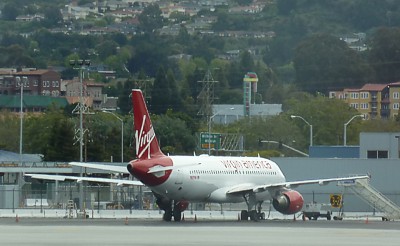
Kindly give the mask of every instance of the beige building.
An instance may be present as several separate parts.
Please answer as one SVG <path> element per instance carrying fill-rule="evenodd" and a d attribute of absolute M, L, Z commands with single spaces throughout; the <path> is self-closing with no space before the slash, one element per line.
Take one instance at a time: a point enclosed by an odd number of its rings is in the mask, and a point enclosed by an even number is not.
<path fill-rule="evenodd" d="M 363 113 L 365 119 L 386 119 L 394 116 L 393 112 L 391 109 L 392 103 L 389 97 L 389 88 L 388 84 L 365 84 L 362 88 L 358 89 L 345 89 L 342 91 L 333 91 L 329 93 L 329 98 L 336 98 L 345 101 L 350 106 L 358 110 L 362 115 Z M 398 86 L 400 87 L 400 83 Z"/>
<path fill-rule="evenodd" d="M 102 105 L 103 97 L 102 90 L 105 84 L 100 83 L 90 80 L 83 80 L 83 100 L 85 105 L 94 109 L 95 110 L 102 110 Z M 73 104 L 79 102 L 80 98 L 80 83 L 79 78 L 74 78 L 76 79 L 64 81 L 63 86 L 65 90 L 65 95 L 69 103 Z"/>
<path fill-rule="evenodd" d="M 390 117 L 397 117 L 399 113 L 400 97 L 400 82 L 395 82 L 387 85 L 388 89 L 388 99 L 386 99 L 390 101 L 389 109 L 388 109 L 390 113 Z"/>

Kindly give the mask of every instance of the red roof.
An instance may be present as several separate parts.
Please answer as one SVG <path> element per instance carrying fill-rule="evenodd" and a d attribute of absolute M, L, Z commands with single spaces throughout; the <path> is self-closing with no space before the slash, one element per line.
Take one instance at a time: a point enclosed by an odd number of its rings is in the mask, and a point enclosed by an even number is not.
<path fill-rule="evenodd" d="M 51 71 L 53 70 L 38 69 L 40 70 L 26 71 L 21 71 L 14 74 L 18 75 L 42 75 L 50 71 Z"/>
<path fill-rule="evenodd" d="M 394 83 L 389 83 L 388 86 L 400 86 L 400 82 L 392 82 Z"/>
<path fill-rule="evenodd" d="M 381 91 L 387 87 L 387 85 L 385 84 L 366 84 L 359 90 L 362 91 Z"/>

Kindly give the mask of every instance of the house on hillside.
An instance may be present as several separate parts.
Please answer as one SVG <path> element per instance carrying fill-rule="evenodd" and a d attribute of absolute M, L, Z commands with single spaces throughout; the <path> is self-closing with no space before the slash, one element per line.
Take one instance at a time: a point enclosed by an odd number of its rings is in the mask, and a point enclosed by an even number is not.
<path fill-rule="evenodd" d="M 102 108 L 103 97 L 102 90 L 105 84 L 101 83 L 98 83 L 94 81 L 90 80 L 83 80 L 83 101 L 86 106 L 90 107 L 95 110 L 101 110 Z M 63 93 L 66 97 L 69 103 L 71 104 L 80 102 L 80 88 L 81 86 L 79 78 L 75 78 L 72 80 L 67 80 L 63 81 L 63 89 L 66 89 Z"/>
<path fill-rule="evenodd" d="M 23 84 L 23 91 L 24 95 L 38 95 L 58 97 L 60 93 L 61 75 L 57 72 L 52 70 L 44 69 L 36 70 L 21 71 L 17 72 L 14 70 L 10 70 L 1 74 L 0 75 L 0 95 L 13 95 L 20 94 L 21 89 L 20 85 Z"/>

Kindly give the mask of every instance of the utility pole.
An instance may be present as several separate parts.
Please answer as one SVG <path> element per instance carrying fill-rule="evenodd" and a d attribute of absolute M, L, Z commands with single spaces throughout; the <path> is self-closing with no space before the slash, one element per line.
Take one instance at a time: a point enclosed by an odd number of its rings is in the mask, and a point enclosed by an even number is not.
<path fill-rule="evenodd" d="M 71 60 L 70 65 L 75 69 L 79 70 L 79 79 L 80 85 L 79 100 L 79 104 L 73 111 L 74 114 L 78 109 L 79 111 L 79 162 L 83 162 L 83 144 L 84 139 L 83 120 L 83 114 L 86 109 L 86 106 L 84 105 L 83 98 L 83 72 L 89 65 L 90 67 L 90 60 Z M 84 211 L 84 206 L 85 206 L 83 193 L 84 185 L 81 184 L 83 183 L 79 183 L 79 203 L 80 211 Z M 84 168 L 80 167 L 80 177 L 84 176 L 83 175 L 83 169 Z"/>

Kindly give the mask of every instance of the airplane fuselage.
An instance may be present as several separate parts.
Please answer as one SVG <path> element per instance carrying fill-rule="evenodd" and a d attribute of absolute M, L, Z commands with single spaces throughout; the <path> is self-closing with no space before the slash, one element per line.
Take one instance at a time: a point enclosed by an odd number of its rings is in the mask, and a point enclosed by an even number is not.
<path fill-rule="evenodd" d="M 270 160 L 264 158 L 254 157 L 220 157 L 203 155 L 201 156 L 167 156 L 161 157 L 170 159 L 170 163 L 173 167 L 172 171 L 167 171 L 157 174 L 159 179 L 165 180 L 156 185 L 147 184 L 156 193 L 173 200 L 183 200 L 195 202 L 208 202 L 225 203 L 244 202 L 243 196 L 237 194 L 236 195 L 226 193 L 238 184 L 242 187 L 247 185 L 250 187 L 261 185 L 285 182 L 285 178 L 277 164 Z M 266 191 L 255 194 L 257 200 L 267 200 L 271 198 L 270 193 Z M 154 168 L 158 165 L 157 158 L 152 160 L 153 164 L 149 169 Z M 136 177 L 145 182 L 146 178 Z M 151 175 L 154 177 L 155 174 L 144 174 Z M 165 160 L 158 162 L 165 163 Z"/>

